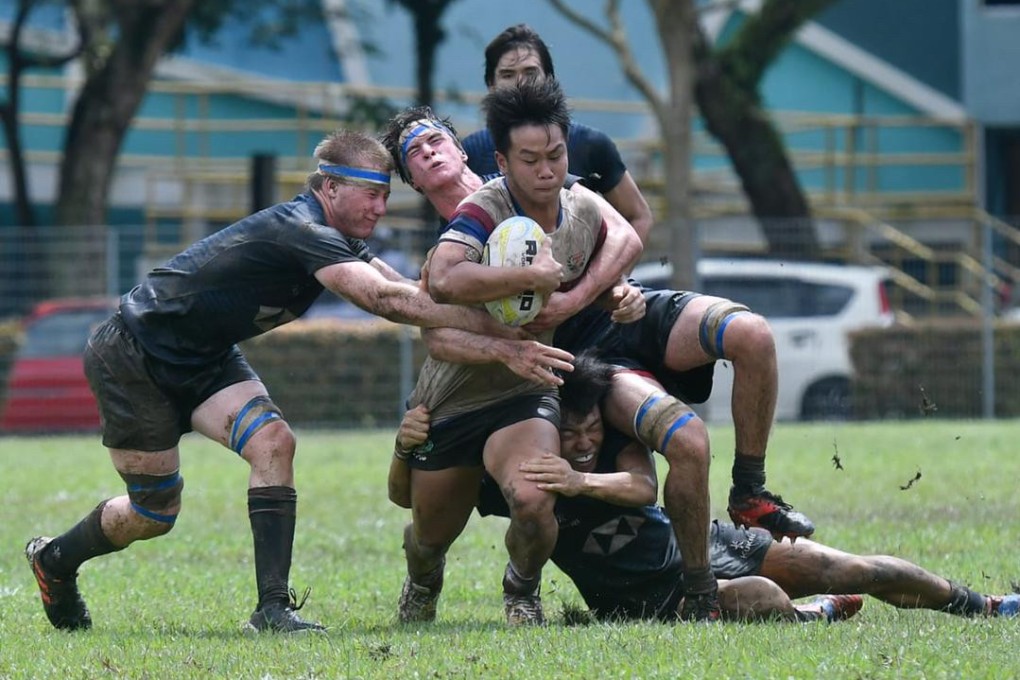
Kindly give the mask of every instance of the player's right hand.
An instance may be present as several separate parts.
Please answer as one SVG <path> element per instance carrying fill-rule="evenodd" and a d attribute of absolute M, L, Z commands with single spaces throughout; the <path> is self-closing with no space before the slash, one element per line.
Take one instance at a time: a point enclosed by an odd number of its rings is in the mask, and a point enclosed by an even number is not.
<path fill-rule="evenodd" d="M 406 412 L 400 424 L 396 440 L 397 447 L 404 451 L 408 451 L 427 442 L 430 426 L 430 413 L 427 407 L 422 404 Z"/>
<path fill-rule="evenodd" d="M 548 295 L 559 288 L 563 280 L 564 268 L 553 256 L 552 249 L 552 236 L 547 236 L 543 241 L 537 254 L 528 268 L 533 280 L 531 290 L 544 297 Z"/>

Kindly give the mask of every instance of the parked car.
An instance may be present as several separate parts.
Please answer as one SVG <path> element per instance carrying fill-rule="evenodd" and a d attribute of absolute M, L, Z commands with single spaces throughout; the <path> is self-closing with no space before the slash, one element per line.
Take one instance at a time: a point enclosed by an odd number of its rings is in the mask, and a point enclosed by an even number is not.
<path fill-rule="evenodd" d="M 15 355 L 7 378 L 0 430 L 22 433 L 96 430 L 99 426 L 98 409 L 83 372 L 82 354 L 88 337 L 94 327 L 108 317 L 116 307 L 116 300 L 103 298 L 53 300 L 39 303 L 23 321 L 24 338 Z"/>
<path fill-rule="evenodd" d="M 886 293 L 888 271 L 881 267 L 811 263 L 754 259 L 705 258 L 699 261 L 700 292 L 741 302 L 767 319 L 775 336 L 779 377 L 776 418 L 780 420 L 846 419 L 853 416 L 851 381 L 853 372 L 849 354 L 848 332 L 871 326 L 889 326 L 894 320 Z M 713 392 L 702 413 L 709 421 L 729 420 L 733 372 L 730 362 L 722 361 L 717 364 Z M 637 266 L 632 276 L 645 285 L 654 288 L 668 287 L 672 266 L 654 263 Z"/>

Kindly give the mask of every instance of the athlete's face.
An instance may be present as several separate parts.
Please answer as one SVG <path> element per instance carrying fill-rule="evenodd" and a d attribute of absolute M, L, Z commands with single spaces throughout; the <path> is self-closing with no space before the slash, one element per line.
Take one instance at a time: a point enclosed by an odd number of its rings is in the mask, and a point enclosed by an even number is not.
<path fill-rule="evenodd" d="M 411 178 L 413 186 L 427 195 L 432 190 L 440 188 L 452 179 L 456 179 L 464 172 L 466 156 L 450 135 L 440 130 L 430 130 L 420 134 L 411 141 L 406 150 L 405 163 Z"/>
<path fill-rule="evenodd" d="M 496 152 L 497 164 L 501 172 L 506 175 L 512 191 L 518 198 L 536 204 L 547 204 L 558 201 L 559 193 L 565 181 L 568 163 L 566 141 L 562 130 L 558 126 L 522 125 L 510 131 L 510 145 L 506 156 Z"/>
<path fill-rule="evenodd" d="M 518 47 L 503 54 L 497 62 L 493 77 L 493 83 L 492 88 L 514 86 L 523 79 L 544 77 L 545 75 L 539 56 L 528 47 Z"/>
<path fill-rule="evenodd" d="M 372 233 L 377 223 L 386 213 L 386 203 L 390 192 L 388 186 L 374 185 L 366 183 L 341 183 L 329 178 L 324 183 L 322 193 L 324 197 L 324 210 L 329 224 L 348 237 L 360 239 L 368 238 Z M 382 168 L 375 171 L 383 172 Z"/>
<path fill-rule="evenodd" d="M 604 432 L 600 410 L 598 406 L 586 414 L 577 414 L 564 411 L 560 429 L 561 456 L 567 460 L 573 469 L 582 472 L 591 472 L 596 466 L 599 453 L 603 444 Z"/>

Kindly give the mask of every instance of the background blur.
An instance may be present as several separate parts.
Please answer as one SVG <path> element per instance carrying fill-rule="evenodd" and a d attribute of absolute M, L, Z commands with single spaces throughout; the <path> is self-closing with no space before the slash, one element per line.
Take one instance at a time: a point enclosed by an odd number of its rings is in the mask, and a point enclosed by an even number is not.
<path fill-rule="evenodd" d="M 527 0 L 499 4 L 483 0 L 304 0 L 115 2 L 0 0 L 0 123 L 0 432 L 95 428 L 94 408 L 80 372 L 80 351 L 88 331 L 146 271 L 196 240 L 266 205 L 300 192 L 316 142 L 339 125 L 373 130 L 401 106 L 427 101 L 466 135 L 480 126 L 484 45 L 507 26 L 526 22 L 544 36 L 577 119 L 612 136 L 656 217 L 640 274 L 645 281 L 727 295 L 767 315 L 776 332 L 781 370 L 780 419 L 1020 416 L 1020 390 L 1010 381 L 1020 344 L 1014 288 L 1020 269 L 1020 41 L 1020 3 L 1001 0 L 747 0 L 743 2 Z M 355 427 L 396 423 L 422 357 L 416 331 L 370 318 L 344 301 L 326 297 L 303 320 L 251 342 L 244 349 L 292 423 Z M 412 277 L 435 231 L 415 192 L 395 182 L 389 210 L 371 245 L 387 261 Z M 728 420 L 728 365 L 719 365 L 717 394 L 701 411 L 712 420 Z M 688 9 L 696 24 L 674 21 Z"/>

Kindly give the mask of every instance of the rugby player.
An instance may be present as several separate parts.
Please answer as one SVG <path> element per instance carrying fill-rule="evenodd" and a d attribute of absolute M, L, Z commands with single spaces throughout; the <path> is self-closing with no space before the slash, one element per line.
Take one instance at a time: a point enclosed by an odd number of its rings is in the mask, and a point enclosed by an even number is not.
<path fill-rule="evenodd" d="M 38 584 L 45 611 L 53 627 L 72 630 L 89 628 L 93 622 L 77 585 L 77 570 L 86 561 L 171 532 L 180 511 L 183 487 L 178 443 L 182 434 L 194 430 L 236 452 L 249 465 L 248 500 L 258 600 L 247 626 L 253 629 L 290 632 L 323 630 L 321 625 L 301 619 L 289 579 L 296 519 L 294 471 L 295 439 L 289 425 L 235 344 L 300 317 L 325 287 L 373 313 L 398 322 L 427 326 L 451 326 L 504 337 L 509 330 L 482 311 L 433 302 L 429 295 L 372 254 L 364 242 L 386 211 L 392 162 L 388 151 L 376 140 L 356 132 L 339 131 L 326 137 L 315 150 L 318 168 L 309 176 L 305 192 L 292 200 L 258 212 L 198 242 L 148 274 L 142 283 L 122 297 L 118 311 L 91 334 L 84 356 L 85 370 L 101 412 L 103 441 L 128 493 L 101 502 L 75 526 L 55 538 L 34 537 L 25 552 Z M 545 355 L 544 366 L 567 354 L 553 350 Z"/>

